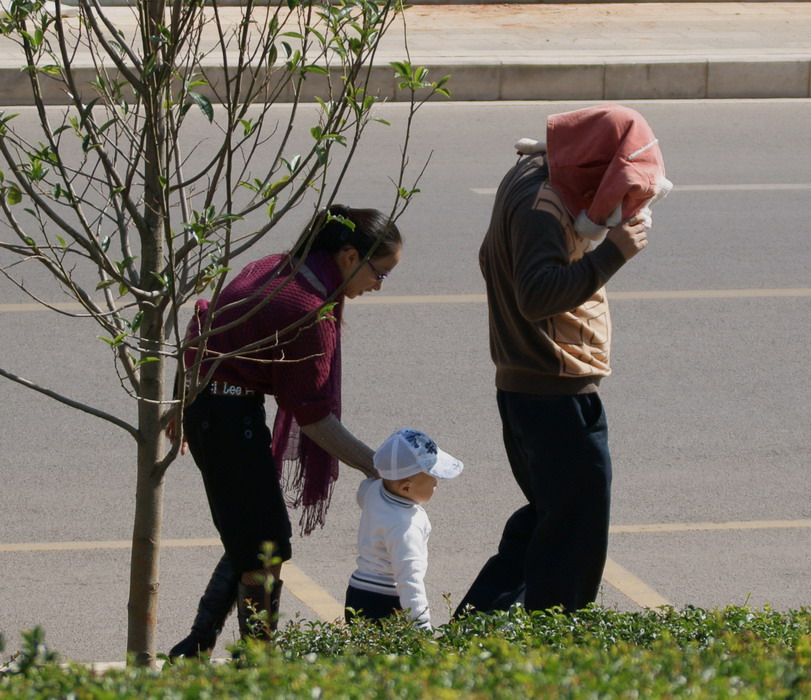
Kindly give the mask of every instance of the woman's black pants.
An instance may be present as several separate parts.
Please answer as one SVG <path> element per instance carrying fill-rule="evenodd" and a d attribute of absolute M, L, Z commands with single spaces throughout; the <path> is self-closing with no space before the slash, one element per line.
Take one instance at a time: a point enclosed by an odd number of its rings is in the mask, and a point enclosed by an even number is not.
<path fill-rule="evenodd" d="M 267 426 L 262 394 L 251 397 L 214 396 L 203 390 L 185 411 L 184 428 L 192 455 L 202 475 L 213 519 L 229 559 L 237 574 L 265 568 L 260 558 L 263 542 L 273 542 L 273 555 L 285 561 L 291 558 L 291 526 L 271 451 L 271 432 Z"/>

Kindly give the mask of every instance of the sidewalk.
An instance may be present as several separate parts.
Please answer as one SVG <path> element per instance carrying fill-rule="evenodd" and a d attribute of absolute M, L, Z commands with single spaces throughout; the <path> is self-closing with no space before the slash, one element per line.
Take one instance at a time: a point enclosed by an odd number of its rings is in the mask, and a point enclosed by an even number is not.
<path fill-rule="evenodd" d="M 673 2 L 669 3 L 416 5 L 405 12 L 405 24 L 396 24 L 385 38 L 378 56 L 375 87 L 390 101 L 398 98 L 388 61 L 405 58 L 403 38 L 407 34 L 411 61 L 429 68 L 429 78 L 436 79 L 451 73 L 450 89 L 454 100 L 590 100 L 726 98 L 811 98 L 811 2 Z M 0 36 L 0 104 L 23 104 L 31 100 L 19 70 L 19 52 L 9 39 Z M 130 7 L 106 7 L 116 26 L 125 30 L 135 28 Z M 222 17 L 236 17 L 239 8 L 223 7 Z M 89 57 L 78 53 L 74 64 L 90 66 Z M 310 81 L 311 94 L 318 94 L 318 80 Z M 61 101 L 56 92 L 51 99 Z"/>
<path fill-rule="evenodd" d="M 414 7 L 406 15 L 412 61 L 432 67 L 431 76 L 453 73 L 451 87 L 455 100 L 504 100 L 610 100 L 664 98 L 778 98 L 811 96 L 811 2 L 772 3 L 768 2 L 666 3 L 580 4 Z"/>

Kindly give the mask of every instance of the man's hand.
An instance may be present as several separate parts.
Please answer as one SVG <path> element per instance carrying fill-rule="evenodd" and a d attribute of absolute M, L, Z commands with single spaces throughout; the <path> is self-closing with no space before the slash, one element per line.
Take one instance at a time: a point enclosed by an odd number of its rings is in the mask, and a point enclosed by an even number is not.
<path fill-rule="evenodd" d="M 650 218 L 642 214 L 638 214 L 627 221 L 616 226 L 610 229 L 607 234 L 606 239 L 612 241 L 619 249 L 626 260 L 629 260 L 646 247 L 648 242 L 647 236 L 647 232 L 650 228 Z"/>

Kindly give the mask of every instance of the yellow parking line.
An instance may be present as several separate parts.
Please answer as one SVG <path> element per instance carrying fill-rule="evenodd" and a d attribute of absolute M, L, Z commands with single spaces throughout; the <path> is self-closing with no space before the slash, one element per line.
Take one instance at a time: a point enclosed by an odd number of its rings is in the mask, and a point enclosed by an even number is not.
<path fill-rule="evenodd" d="M 726 531 L 811 528 L 811 520 L 807 519 L 775 520 L 619 525 L 610 526 L 611 534 L 671 533 L 697 531 Z M 285 562 L 283 572 L 286 590 L 299 600 L 317 615 L 319 619 L 330 622 L 343 617 L 343 606 L 311 578 L 293 563 Z M 667 600 L 623 567 L 609 558 L 605 565 L 604 579 L 621 593 L 642 607 L 653 608 L 670 605 Z M 30 543 L 0 543 L 0 553 L 63 551 L 85 551 L 103 549 L 129 549 L 132 543 L 127 540 L 111 541 L 48 542 Z M 188 538 L 184 539 L 164 539 L 160 544 L 164 548 L 222 547 L 218 538 Z"/>
<path fill-rule="evenodd" d="M 633 525 L 615 525 L 610 528 L 611 534 L 671 533 L 697 531 L 701 532 L 714 531 L 763 530 L 772 529 L 811 528 L 811 520 L 764 520 L 762 521 L 745 521 L 647 524 Z M 617 563 L 609 559 L 605 564 L 604 579 L 621 593 L 642 607 L 653 608 L 671 605 L 666 599 Z"/>
<path fill-rule="evenodd" d="M 811 288 L 770 288 L 768 289 L 730 289 L 708 290 L 657 290 L 635 292 L 629 291 L 608 291 L 608 300 L 625 299 L 663 299 L 738 298 L 811 297 Z"/>
<path fill-rule="evenodd" d="M 317 615 L 320 620 L 328 622 L 344 619 L 344 606 L 337 601 L 324 589 L 297 567 L 290 562 L 285 562 L 282 568 L 282 578 L 284 582 L 284 589 L 288 591 Z"/>
<path fill-rule="evenodd" d="M 84 308 L 81 304 L 74 302 L 51 304 L 47 307 L 37 303 L 30 302 L 26 303 L 12 303 L 0 304 L 0 312 L 28 312 L 53 310 L 66 311 L 78 311 Z"/>
<path fill-rule="evenodd" d="M 604 579 L 621 593 L 643 608 L 654 608 L 671 605 L 667 600 L 627 570 L 609 558 L 606 563 L 603 575 Z"/>
<path fill-rule="evenodd" d="M 621 525 L 611 526 L 610 530 L 611 534 L 624 534 L 662 532 L 714 531 L 750 530 L 782 529 L 793 528 L 811 528 L 811 520 L 799 519 L 801 520 L 776 520 L 687 523 L 644 524 L 636 525 Z"/>
<path fill-rule="evenodd" d="M 752 289 L 686 290 L 608 291 L 609 300 L 664 300 L 716 298 L 720 299 L 733 298 L 771 298 L 794 297 L 811 297 L 811 288 L 756 288 Z M 393 295 L 361 296 L 348 302 L 352 305 L 404 305 L 486 303 L 486 294 Z M 39 312 L 53 308 L 62 311 L 80 311 L 84 308 L 77 303 L 69 303 L 50 304 L 50 308 L 36 303 L 22 303 L 0 304 L 0 313 Z"/>
<path fill-rule="evenodd" d="M 330 622 L 343 618 L 344 607 L 298 567 L 289 561 L 284 563 L 282 571 L 285 589 L 315 613 L 321 620 Z M 0 543 L 0 553 L 92 550 L 107 549 L 130 549 L 132 542 L 124 540 L 114 541 L 53 542 L 37 543 Z M 218 538 L 202 538 L 200 539 L 166 539 L 161 541 L 161 548 L 168 548 L 223 547 Z"/>
<path fill-rule="evenodd" d="M 0 553 L 9 552 L 74 551 L 105 549 L 131 549 L 131 540 L 119 540 L 117 541 L 93 541 L 59 542 L 21 543 L 0 543 Z M 170 548 L 185 547 L 191 548 L 196 547 L 223 546 L 218 538 L 206 538 L 204 539 L 165 539 L 161 540 L 161 546 Z"/>
<path fill-rule="evenodd" d="M 390 295 L 368 296 L 359 297 L 349 302 L 350 304 L 371 305 L 395 305 L 410 304 L 473 303 L 486 303 L 486 294 L 438 294 L 436 295 L 400 295 L 402 296 Z"/>

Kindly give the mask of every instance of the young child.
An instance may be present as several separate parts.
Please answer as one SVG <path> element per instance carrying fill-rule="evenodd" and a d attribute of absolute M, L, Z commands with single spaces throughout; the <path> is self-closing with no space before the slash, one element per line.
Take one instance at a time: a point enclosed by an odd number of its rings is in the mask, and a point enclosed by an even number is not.
<path fill-rule="evenodd" d="M 382 479 L 365 479 L 358 488 L 357 499 L 362 511 L 358 535 L 357 568 L 351 576 L 346 595 L 346 619 L 348 623 L 356 614 L 376 621 L 398 610 L 408 610 L 410 617 L 418 627 L 431 630 L 430 615 L 424 581 L 427 565 L 427 542 L 432 528 L 422 504 L 430 501 L 439 479 L 451 479 L 463 470 L 462 463 L 438 448 L 434 441 L 422 432 L 411 429 L 401 429 L 392 434 L 374 454 L 374 464 Z"/>

